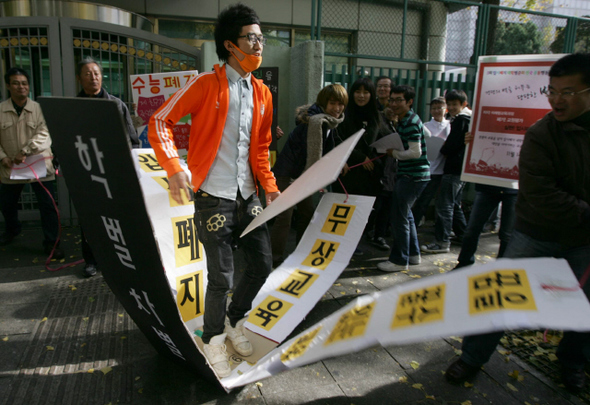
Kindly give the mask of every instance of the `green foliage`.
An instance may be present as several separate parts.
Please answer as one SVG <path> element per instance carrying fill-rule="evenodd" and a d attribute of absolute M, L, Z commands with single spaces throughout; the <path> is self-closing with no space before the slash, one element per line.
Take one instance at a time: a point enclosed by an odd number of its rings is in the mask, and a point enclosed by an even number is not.
<path fill-rule="evenodd" d="M 494 53 L 498 55 L 533 54 L 540 54 L 542 43 L 542 38 L 537 26 L 533 22 L 519 23 L 505 23 L 499 20 L 496 26 L 495 36 Z"/>
<path fill-rule="evenodd" d="M 576 38 L 574 46 L 574 52 L 590 52 L 590 21 L 578 20 L 578 23 L 576 33 Z M 554 41 L 550 44 L 550 49 L 552 53 L 564 53 L 565 31 L 565 27 L 563 28 L 557 28 L 557 33 Z M 590 16 L 583 16 L 586 18 L 590 18 Z"/>

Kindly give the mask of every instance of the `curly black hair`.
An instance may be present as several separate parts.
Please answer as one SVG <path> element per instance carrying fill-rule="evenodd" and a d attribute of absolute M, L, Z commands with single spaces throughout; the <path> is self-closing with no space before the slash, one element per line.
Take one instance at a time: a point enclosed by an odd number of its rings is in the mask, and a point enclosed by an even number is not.
<path fill-rule="evenodd" d="M 242 27 L 255 24 L 260 25 L 259 17 L 253 9 L 241 3 L 228 6 L 219 15 L 215 26 L 214 35 L 216 46 L 216 53 L 221 61 L 227 61 L 230 55 L 229 51 L 224 47 L 224 42 L 228 40 L 237 45 L 237 39 L 241 32 Z"/>

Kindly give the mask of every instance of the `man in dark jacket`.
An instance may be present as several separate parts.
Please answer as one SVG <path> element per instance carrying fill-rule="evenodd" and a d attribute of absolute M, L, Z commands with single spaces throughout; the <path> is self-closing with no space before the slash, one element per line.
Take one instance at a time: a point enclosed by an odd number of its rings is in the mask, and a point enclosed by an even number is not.
<path fill-rule="evenodd" d="M 516 206 L 516 220 L 514 230 L 505 254 L 507 258 L 549 256 L 566 259 L 577 277 L 581 278 L 590 264 L 590 54 L 571 54 L 560 59 L 550 69 L 547 96 L 552 109 L 546 116 L 530 127 L 525 136 L 519 159 L 519 189 Z M 590 333 L 584 333 L 565 331 L 556 353 L 562 367 L 562 379 L 565 387 L 573 391 L 579 391 L 585 384 L 585 368 L 590 350 Z M 493 353 L 503 332 L 464 337 L 461 358 L 449 366 L 445 376 L 450 382 L 461 383 L 473 377 Z M 590 285 L 583 286 L 586 297 L 590 296 Z"/>
<path fill-rule="evenodd" d="M 93 58 L 87 57 L 78 63 L 76 70 L 76 77 L 82 88 L 77 97 L 97 98 L 113 100 L 117 103 L 119 111 L 124 121 L 127 131 L 130 144 L 130 147 L 139 148 L 139 140 L 128 109 L 126 105 L 121 100 L 114 96 L 109 94 L 106 90 L 102 88 L 102 81 L 103 73 L 102 66 Z M 91 277 L 97 274 L 97 262 L 87 241 L 81 229 L 81 240 L 82 254 L 86 264 L 83 273 L 86 277 Z"/>

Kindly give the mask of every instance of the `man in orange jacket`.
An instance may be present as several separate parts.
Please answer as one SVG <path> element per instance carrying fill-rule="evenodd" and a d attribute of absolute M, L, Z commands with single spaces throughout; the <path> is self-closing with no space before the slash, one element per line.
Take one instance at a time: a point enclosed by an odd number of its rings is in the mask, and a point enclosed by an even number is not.
<path fill-rule="evenodd" d="M 218 17 L 214 35 L 219 59 L 226 62 L 223 66 L 216 65 L 213 72 L 206 72 L 196 76 L 155 112 L 150 121 L 148 137 L 161 166 L 167 171 L 171 195 L 177 202 L 182 203 L 182 192 L 189 197 L 189 183 L 187 175 L 182 171 L 173 137 L 173 127 L 184 115 L 191 114 L 192 122 L 187 163 L 192 175 L 192 187 L 195 192 L 195 222 L 206 253 L 208 269 L 203 334 L 204 349 L 207 359 L 220 378 L 231 374 L 225 343 L 227 336 L 238 354 L 248 356 L 254 352 L 252 346 L 244 334 L 245 315 L 251 308 L 252 302 L 271 271 L 272 259 L 269 234 L 266 225 L 260 226 L 239 241 L 246 257 L 247 268 L 239 283 L 234 289 L 231 303 L 226 311 L 227 294 L 232 289 L 233 273 L 232 237 L 237 237 L 262 209 L 257 193 L 257 181 L 265 189 L 267 206 L 280 195 L 268 159 L 271 140 L 272 98 L 269 89 L 249 73 L 261 66 L 263 47 L 266 41 L 261 32 L 259 19 L 255 11 L 241 3 L 224 9 Z"/>

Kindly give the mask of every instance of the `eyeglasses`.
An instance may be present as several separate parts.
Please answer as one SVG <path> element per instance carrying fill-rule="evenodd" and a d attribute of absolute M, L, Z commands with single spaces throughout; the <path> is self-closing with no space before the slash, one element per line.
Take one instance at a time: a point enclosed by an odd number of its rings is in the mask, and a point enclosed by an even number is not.
<path fill-rule="evenodd" d="M 253 33 L 249 33 L 249 34 L 241 36 L 238 36 L 238 38 L 247 38 L 251 45 L 256 45 L 256 42 L 263 46 L 266 45 L 267 40 L 263 35 L 257 36 L 257 35 Z"/>
<path fill-rule="evenodd" d="M 400 103 L 405 102 L 405 99 L 403 98 L 394 98 L 396 99 L 390 98 L 389 101 L 389 103 Z"/>
<path fill-rule="evenodd" d="M 561 96 L 563 99 L 568 100 L 574 97 L 575 95 L 590 91 L 590 87 L 576 92 L 573 91 L 557 92 L 553 90 L 549 90 L 545 89 L 541 90 L 541 93 L 545 95 L 547 98 L 552 99 L 556 98 L 557 96 Z"/>

